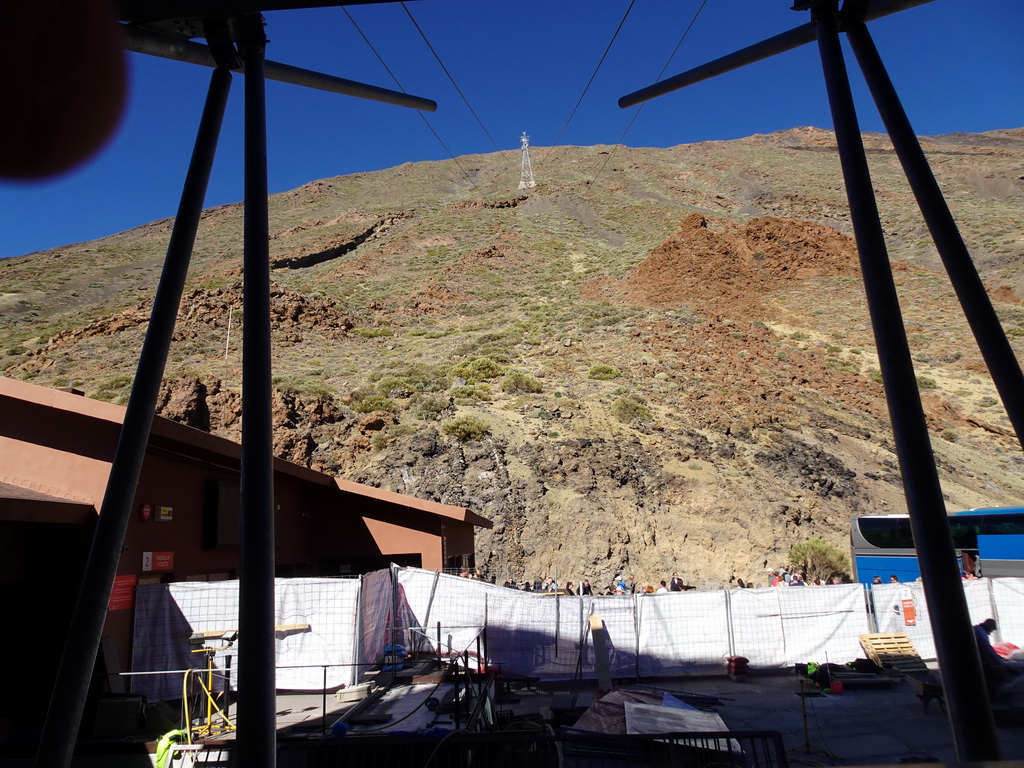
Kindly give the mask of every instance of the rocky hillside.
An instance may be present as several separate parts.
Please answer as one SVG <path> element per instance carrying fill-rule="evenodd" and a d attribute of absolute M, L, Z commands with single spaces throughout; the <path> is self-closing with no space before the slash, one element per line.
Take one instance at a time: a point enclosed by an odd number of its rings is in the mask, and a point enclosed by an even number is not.
<path fill-rule="evenodd" d="M 766 136 L 661 149 L 561 148 L 534 152 L 535 189 L 517 191 L 518 153 L 499 153 L 316 181 L 271 199 L 276 433 L 277 455 L 350 479 L 473 509 L 495 521 L 494 530 L 480 534 L 477 561 L 500 580 L 548 575 L 605 583 L 620 570 L 654 583 L 675 570 L 699 586 L 760 579 L 798 541 L 820 535 L 845 548 L 850 515 L 905 510 L 833 138 L 829 132 L 804 128 Z M 47 386 L 75 386 L 94 397 L 123 402 L 129 389 L 171 223 L 168 219 L 103 239 L 0 262 L 0 362 L 6 374 Z M 883 137 L 867 136 L 872 170 L 948 507 L 1020 504 L 1024 496 L 1024 461 L 894 156 Z M 159 408 L 164 416 L 235 439 L 240 436 L 241 205 L 228 205 L 205 212 Z M 1024 339 L 1024 130 L 927 138 L 926 149 L 1019 356 Z"/>

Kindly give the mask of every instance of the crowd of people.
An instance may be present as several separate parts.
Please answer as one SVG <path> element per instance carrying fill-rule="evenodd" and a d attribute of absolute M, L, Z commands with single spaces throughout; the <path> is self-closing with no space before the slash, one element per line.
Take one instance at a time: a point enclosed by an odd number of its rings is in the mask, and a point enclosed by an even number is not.
<path fill-rule="evenodd" d="M 656 594 L 694 590 L 698 587 L 687 583 L 676 571 L 669 578 L 661 580 L 656 584 L 638 582 L 633 574 L 615 576 L 613 580 L 604 586 L 595 586 L 587 578 L 579 582 L 567 581 L 562 585 L 552 576 L 519 582 L 509 578 L 501 585 L 507 588 L 528 592 L 553 593 L 568 595 L 611 595 Z M 829 580 L 819 579 L 808 582 L 800 571 L 789 571 L 784 567 L 767 569 L 767 583 L 762 586 L 780 587 L 837 584 L 847 583 L 841 576 L 835 576 Z M 463 569 L 459 575 L 465 578 L 482 580 L 497 583 L 494 577 L 487 579 L 475 570 Z M 738 578 L 737 585 L 741 588 L 761 587 L 761 584 L 747 583 Z M 899 582 L 895 575 L 890 577 L 890 582 Z M 875 583 L 881 583 L 880 577 L 875 577 Z"/>
<path fill-rule="evenodd" d="M 768 585 L 772 587 L 803 586 L 809 585 L 800 571 L 787 571 L 783 565 L 777 569 L 767 568 L 767 573 Z M 813 585 L 842 584 L 844 582 L 841 576 L 833 576 L 831 580 L 820 578 L 809 583 Z"/>
<path fill-rule="evenodd" d="M 552 593 L 567 595 L 608 595 L 653 594 L 687 591 L 696 588 L 686 583 L 676 571 L 670 579 L 661 580 L 657 586 L 650 584 L 644 585 L 639 583 L 632 574 L 627 577 L 619 574 L 608 584 L 603 587 L 594 586 L 587 578 L 577 583 L 566 581 L 563 587 L 552 577 L 542 580 L 538 578 L 532 581 L 528 580 L 518 584 L 511 579 L 505 580 L 503 587 L 531 592 Z"/>

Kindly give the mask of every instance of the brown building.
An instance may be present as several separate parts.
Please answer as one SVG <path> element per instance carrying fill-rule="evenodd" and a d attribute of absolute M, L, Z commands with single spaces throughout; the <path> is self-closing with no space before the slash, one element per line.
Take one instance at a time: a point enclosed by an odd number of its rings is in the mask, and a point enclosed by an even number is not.
<path fill-rule="evenodd" d="M 125 408 L 70 392 L 54 390 L 0 377 L 0 600 L 9 628 L 0 644 L 7 660 L 32 659 L 32 671 L 6 685 L 8 692 L 37 693 L 45 702 L 61 650 L 96 518 L 100 508 Z M 155 417 L 104 629 L 123 669 L 129 666 L 134 585 L 142 583 L 236 578 L 238 562 L 241 445 L 160 417 Z M 475 527 L 490 527 L 492 523 L 467 509 L 414 498 L 342 480 L 281 460 L 274 460 L 276 573 L 282 577 L 351 575 L 385 567 L 390 563 L 436 569 L 472 563 Z"/>

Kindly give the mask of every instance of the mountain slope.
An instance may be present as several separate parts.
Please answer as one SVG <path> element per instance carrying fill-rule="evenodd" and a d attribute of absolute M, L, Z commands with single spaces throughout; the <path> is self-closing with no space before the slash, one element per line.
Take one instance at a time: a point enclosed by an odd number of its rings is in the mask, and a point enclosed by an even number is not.
<path fill-rule="evenodd" d="M 558 573 L 603 584 L 622 569 L 652 583 L 675 570 L 699 585 L 754 579 L 805 537 L 822 536 L 845 548 L 850 515 L 905 509 L 832 134 L 807 127 L 770 135 L 662 149 L 558 148 L 534 152 L 537 189 L 516 190 L 518 155 L 510 152 L 413 165 L 315 182 L 271 198 L 276 452 L 290 459 L 370 484 L 473 508 L 497 524 L 479 537 L 478 562 L 502 580 Z M 96 241 L 0 262 L 0 337 L 6 374 L 114 400 L 126 398 L 171 222 L 163 221 Z M 891 149 L 882 137 L 867 136 L 872 170 L 948 505 L 952 508 L 1021 503 L 1024 463 Z M 241 205 L 228 205 L 205 212 L 159 409 L 166 416 L 237 439 L 240 435 Z M 1024 130 L 927 138 L 926 149 L 1019 355 L 1024 330 L 1021 211 L 1024 207 Z"/>

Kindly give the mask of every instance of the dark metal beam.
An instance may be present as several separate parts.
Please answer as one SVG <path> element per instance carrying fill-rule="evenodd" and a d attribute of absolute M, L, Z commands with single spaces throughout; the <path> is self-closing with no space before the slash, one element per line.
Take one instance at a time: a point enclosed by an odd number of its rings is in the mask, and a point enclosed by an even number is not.
<path fill-rule="evenodd" d="M 260 15 L 243 17 L 239 50 L 245 65 L 245 93 L 243 307 L 244 314 L 243 345 L 241 488 L 241 538 L 239 580 L 238 709 L 237 764 L 249 768 L 273 768 L 276 762 L 276 711 L 274 606 L 274 577 L 275 573 L 271 330 L 268 187 L 265 83 L 263 65 L 266 40 Z"/>
<path fill-rule="evenodd" d="M 617 101 L 620 108 L 626 108 L 767 58 L 814 41 L 815 37 L 813 24 L 808 23 L 708 63 L 624 96 Z M 933 0 L 867 0 L 863 18 L 868 21 L 879 18 L 926 3 Z"/>
<path fill-rule="evenodd" d="M 982 668 L 956 560 L 956 555 L 907 339 L 838 34 L 834 1 L 815 3 L 812 14 L 861 265 L 871 319 L 909 514 L 935 641 L 955 747 L 960 761 L 1001 760 L 998 741 L 987 696 L 979 694 L 984 688 Z"/>
<path fill-rule="evenodd" d="M 437 108 L 436 102 L 423 98 L 284 64 L 263 60 L 263 72 L 267 79 L 429 112 L 434 112 Z M 213 54 L 208 46 L 177 37 L 147 30 L 128 25 L 122 25 L 126 50 L 208 67 L 218 66 Z"/>
<path fill-rule="evenodd" d="M 65 768 L 70 765 L 107 613 L 108 600 L 118 567 L 151 430 L 152 421 L 204 201 L 230 87 L 231 73 L 218 68 L 213 74 L 154 303 L 85 569 L 38 749 L 35 765 L 39 768 Z"/>
<path fill-rule="evenodd" d="M 217 17 L 223 18 L 279 10 L 295 10 L 308 8 L 393 2 L 396 0 L 345 0 L 341 2 L 326 0 L 117 0 L 115 4 L 118 18 L 125 21 L 144 22 L 172 19 L 197 19 Z"/>
<path fill-rule="evenodd" d="M 1024 375 L 962 237 L 869 32 L 863 23 L 846 26 L 847 36 L 873 97 L 963 310 L 1001 398 L 1020 445 L 1024 448 Z"/>

